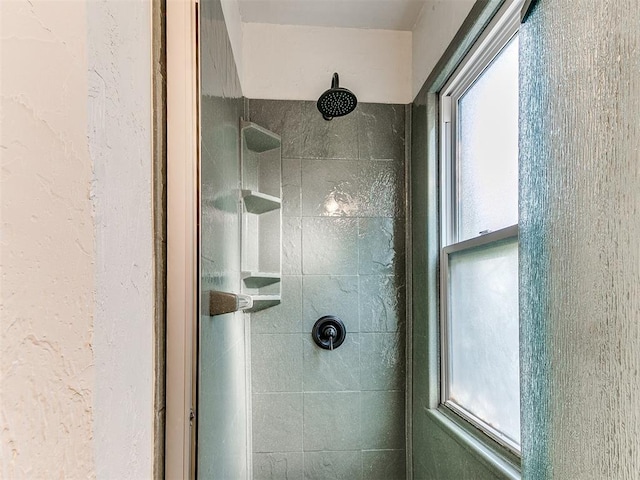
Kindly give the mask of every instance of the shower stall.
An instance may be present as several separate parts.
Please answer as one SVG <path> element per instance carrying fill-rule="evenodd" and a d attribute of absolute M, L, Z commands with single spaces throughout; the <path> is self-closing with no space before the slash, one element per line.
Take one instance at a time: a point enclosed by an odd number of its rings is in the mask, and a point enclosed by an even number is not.
<path fill-rule="evenodd" d="M 200 119 L 200 222 L 199 279 L 201 299 L 198 329 L 196 438 L 197 475 L 201 478 L 239 479 L 326 478 L 405 479 L 407 452 L 405 429 L 406 400 L 405 215 L 406 105 L 357 104 L 356 95 L 339 85 L 337 72 L 330 88 L 318 102 L 243 98 L 219 0 L 206 0 L 199 3 Z M 238 295 L 245 309 L 229 313 L 217 292 Z M 318 343 L 311 337 L 316 321 L 335 317 L 318 334 Z"/>

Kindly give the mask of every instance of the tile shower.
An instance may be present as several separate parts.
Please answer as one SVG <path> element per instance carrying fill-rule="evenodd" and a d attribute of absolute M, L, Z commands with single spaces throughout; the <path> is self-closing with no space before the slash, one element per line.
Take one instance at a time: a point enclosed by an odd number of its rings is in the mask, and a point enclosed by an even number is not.
<path fill-rule="evenodd" d="M 282 175 L 282 297 L 280 305 L 249 314 L 240 312 L 200 317 L 199 330 L 197 427 L 197 474 L 199 478 L 308 479 L 364 479 L 405 480 L 405 416 L 405 185 L 406 105 L 360 104 L 351 114 L 325 122 L 313 101 L 256 100 L 243 98 L 219 0 L 200 1 L 201 37 L 201 210 L 200 285 L 203 294 L 210 290 L 241 292 L 241 233 L 242 207 L 237 194 L 242 189 L 239 118 L 251 121 L 281 136 Z M 314 321 L 325 315 L 336 315 L 347 325 L 346 341 L 334 351 L 319 349 L 310 337 Z"/>
<path fill-rule="evenodd" d="M 251 314 L 251 367 L 253 479 L 303 478 L 308 479 L 405 479 L 405 232 L 405 105 L 360 104 L 350 115 L 325 122 L 313 102 L 258 100 L 248 100 L 248 119 L 282 136 L 283 236 L 282 304 Z M 335 315 L 344 321 L 348 332 L 344 344 L 334 351 L 322 350 L 310 338 L 314 321 L 325 315 Z"/>

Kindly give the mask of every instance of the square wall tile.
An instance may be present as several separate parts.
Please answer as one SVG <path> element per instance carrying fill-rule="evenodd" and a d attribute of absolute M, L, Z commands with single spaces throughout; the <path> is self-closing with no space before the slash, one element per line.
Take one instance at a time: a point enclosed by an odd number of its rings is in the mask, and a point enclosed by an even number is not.
<path fill-rule="evenodd" d="M 362 449 L 396 449 L 403 450 L 405 446 L 405 405 L 403 392 L 373 391 L 361 393 L 362 409 Z"/>
<path fill-rule="evenodd" d="M 302 364 L 303 360 L 302 347 L 302 342 L 300 334 L 256 334 L 251 336 L 251 367 L 252 389 L 253 393 L 280 392 L 302 392 Z"/>
<path fill-rule="evenodd" d="M 342 320 L 348 332 L 359 332 L 359 315 L 358 308 L 359 284 L 357 276 L 303 275 L 303 331 L 310 333 L 316 321 L 320 318 L 327 315 L 334 315 Z"/>
<path fill-rule="evenodd" d="M 274 452 L 301 451 L 303 431 L 303 393 L 277 393 L 275 394 L 254 394 L 252 398 L 252 416 L 253 448 L 254 452 Z"/>
<path fill-rule="evenodd" d="M 282 279 L 281 292 L 281 303 L 277 305 L 251 314 L 251 334 L 270 333 L 302 333 L 302 276 L 283 275 Z"/>
<path fill-rule="evenodd" d="M 360 198 L 359 189 L 360 180 L 358 174 L 358 162 L 354 160 L 307 160 L 302 161 L 302 216 L 357 216 L 359 209 L 359 202 Z"/>
<path fill-rule="evenodd" d="M 317 110 L 316 102 L 307 101 L 301 102 L 302 116 L 300 128 L 302 132 L 300 158 L 351 159 L 358 159 L 358 118 L 354 113 L 328 121 L 324 120 L 321 113 Z M 328 79 L 327 89 L 330 85 L 330 79 Z"/>
<path fill-rule="evenodd" d="M 281 136 L 282 142 L 282 158 L 299 158 L 301 151 L 303 133 L 302 124 L 302 110 L 303 102 L 295 101 L 271 100 L 249 99 L 249 116 L 251 121 Z"/>
<path fill-rule="evenodd" d="M 283 165 L 281 153 L 277 150 L 270 150 L 253 155 L 250 153 L 244 156 L 247 162 L 253 157 L 256 163 L 255 168 L 244 168 L 247 177 L 251 169 L 256 176 L 256 182 L 257 188 L 260 192 L 278 197 L 281 196 L 282 168 Z M 248 186 L 250 184 L 244 183 Z"/>
<path fill-rule="evenodd" d="M 361 379 L 361 386 L 363 390 L 405 390 L 405 338 L 404 333 L 396 332 L 392 333 L 360 333 L 361 349 L 360 361 Z"/>
<path fill-rule="evenodd" d="M 342 345 L 332 351 L 320 348 L 309 335 L 305 336 L 303 345 L 304 353 L 303 384 L 305 392 L 322 391 L 352 391 L 360 389 L 360 349 L 358 333 L 348 333 Z"/>
<path fill-rule="evenodd" d="M 282 222 L 282 271 L 284 275 L 300 275 L 302 272 L 302 226 L 300 217 L 283 217 Z"/>
<path fill-rule="evenodd" d="M 402 279 L 389 275 L 360 275 L 360 289 L 359 304 L 360 332 L 390 332 L 403 331 L 405 320 L 405 290 Z"/>
<path fill-rule="evenodd" d="M 282 202 L 283 216 L 301 216 L 301 187 L 302 183 L 301 164 L 300 159 L 282 159 Z"/>
<path fill-rule="evenodd" d="M 288 452 L 284 453 L 253 453 L 253 476 L 252 480 L 302 480 L 304 477 L 304 461 L 302 452 Z"/>
<path fill-rule="evenodd" d="M 358 123 L 358 134 L 359 154 L 361 159 L 403 159 L 405 155 L 405 106 L 398 104 L 381 104 L 363 103 L 358 105 L 357 113 Z"/>
<path fill-rule="evenodd" d="M 319 274 L 354 275 L 358 273 L 358 219 L 342 217 L 321 217 L 317 218 L 302 218 L 302 266 L 304 274 Z"/>
<path fill-rule="evenodd" d="M 404 450 L 364 450 L 362 454 L 363 468 L 364 478 L 368 480 L 406 480 L 406 455 Z"/>
<path fill-rule="evenodd" d="M 361 451 L 327 451 L 325 452 L 304 452 L 304 480 L 363 480 L 362 469 Z"/>
<path fill-rule="evenodd" d="M 359 264 L 358 271 L 361 275 L 370 275 L 374 274 L 389 275 L 398 275 L 398 268 L 402 263 L 403 259 L 400 240 L 396 237 L 395 230 L 395 224 L 397 220 L 390 218 L 359 218 L 358 246 L 358 260 Z"/>
<path fill-rule="evenodd" d="M 304 393 L 304 452 L 312 451 L 331 450 L 337 451 L 346 450 L 356 450 L 361 448 L 360 427 L 361 418 L 360 399 L 360 392 L 333 392 L 331 393 Z"/>
<path fill-rule="evenodd" d="M 404 217 L 404 162 L 395 160 L 378 160 L 374 161 L 358 161 L 358 176 L 360 184 L 359 190 L 360 198 L 359 207 L 360 216 L 369 217 Z"/>

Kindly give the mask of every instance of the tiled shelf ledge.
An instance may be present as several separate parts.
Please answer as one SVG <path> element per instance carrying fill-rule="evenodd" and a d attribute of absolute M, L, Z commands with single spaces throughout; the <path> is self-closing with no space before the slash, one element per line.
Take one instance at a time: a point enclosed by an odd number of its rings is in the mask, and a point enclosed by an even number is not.
<path fill-rule="evenodd" d="M 260 288 L 280 281 L 282 279 L 278 273 L 256 272 L 248 272 L 244 271 L 246 272 L 242 272 L 242 277 L 246 287 L 251 288 Z"/>
<path fill-rule="evenodd" d="M 281 303 L 281 295 L 250 295 L 253 301 L 253 305 L 250 309 L 244 310 L 247 312 L 254 312 L 268 308 L 277 305 Z"/>
<path fill-rule="evenodd" d="M 252 190 L 242 190 L 242 195 L 246 208 L 249 213 L 260 214 L 277 209 L 281 207 L 281 200 L 280 198 L 265 194 Z"/>

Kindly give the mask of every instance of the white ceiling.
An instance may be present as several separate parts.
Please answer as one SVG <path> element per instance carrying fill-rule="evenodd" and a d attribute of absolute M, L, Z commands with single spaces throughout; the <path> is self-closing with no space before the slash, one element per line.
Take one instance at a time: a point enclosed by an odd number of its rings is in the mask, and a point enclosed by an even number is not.
<path fill-rule="evenodd" d="M 262 23 L 286 25 L 300 25 L 334 27 L 411 31 L 426 0 L 239 0 L 240 13 L 242 21 L 248 23 Z"/>

